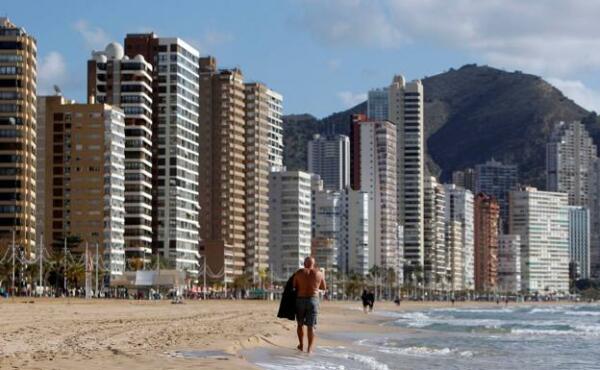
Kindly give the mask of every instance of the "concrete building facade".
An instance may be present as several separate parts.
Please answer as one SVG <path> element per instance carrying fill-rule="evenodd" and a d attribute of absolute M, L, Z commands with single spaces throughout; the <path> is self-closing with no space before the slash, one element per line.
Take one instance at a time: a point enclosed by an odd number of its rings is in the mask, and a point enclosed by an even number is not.
<path fill-rule="evenodd" d="M 385 269 L 392 268 L 397 272 L 401 269 L 397 239 L 398 221 L 397 217 L 396 174 L 396 128 L 390 121 L 365 121 L 366 117 L 354 117 L 351 128 L 352 144 L 352 155 L 353 189 L 369 193 L 369 267 L 376 265 Z"/>
<path fill-rule="evenodd" d="M 246 230 L 245 241 L 245 272 L 251 275 L 254 283 L 258 283 L 259 277 L 269 266 L 269 201 L 268 197 L 269 187 L 269 175 L 271 171 L 281 169 L 283 164 L 282 107 L 283 97 L 263 84 L 257 83 L 245 83 L 245 116 L 246 122 L 245 133 L 246 159 L 245 190 L 246 194 L 245 205 Z"/>
<path fill-rule="evenodd" d="M 406 84 L 403 76 L 395 76 L 392 83 L 388 89 L 388 100 L 389 108 L 388 119 L 396 126 L 397 152 L 397 187 L 398 221 L 404 228 L 404 258 L 408 264 L 424 266 L 424 192 L 425 170 L 425 146 L 423 84 L 418 80 Z"/>
<path fill-rule="evenodd" d="M 45 104 L 45 187 L 44 192 L 46 196 L 44 241 L 47 248 L 62 249 L 66 238 L 80 239 L 80 243 L 72 247 L 71 254 L 82 253 L 85 242 L 90 246 L 98 245 L 110 278 L 122 275 L 125 269 L 125 244 L 124 240 L 125 222 L 125 135 L 124 115 L 122 110 L 105 104 L 79 104 L 66 100 L 60 96 L 43 97 Z"/>
<path fill-rule="evenodd" d="M 452 183 L 458 186 L 462 187 L 471 191 L 475 193 L 475 170 L 471 168 L 467 168 L 463 170 L 454 171 L 452 174 Z"/>
<path fill-rule="evenodd" d="M 388 120 L 389 110 L 389 92 L 387 87 L 383 88 L 375 89 L 368 91 L 367 104 L 367 116 L 369 120 L 377 121 L 380 120 Z"/>
<path fill-rule="evenodd" d="M 475 288 L 474 283 L 474 228 L 475 224 L 474 215 L 474 199 L 473 195 L 470 191 L 452 184 L 445 184 L 445 217 L 446 223 L 450 225 L 450 237 L 454 239 L 460 226 L 461 243 L 453 243 L 457 246 L 450 248 L 454 254 L 451 258 L 456 261 L 460 260 L 462 265 L 462 271 L 459 273 L 455 271 L 451 274 L 457 274 L 462 280 L 453 280 L 454 286 L 461 289 L 472 290 Z M 453 268 L 457 268 L 458 263 L 452 263 Z M 457 256 L 456 253 L 462 253 L 461 257 Z M 458 246 L 463 249 L 459 251 Z"/>
<path fill-rule="evenodd" d="M 438 183 L 435 177 L 429 176 L 425 180 L 424 201 L 424 269 L 425 285 L 429 287 L 440 287 L 447 274 L 449 259 L 446 247 L 445 234 L 445 191 L 443 185 Z"/>
<path fill-rule="evenodd" d="M 499 236 L 498 249 L 498 286 L 497 291 L 501 292 L 514 293 L 520 292 L 522 287 L 521 284 L 521 243 L 519 235 L 503 234 Z"/>
<path fill-rule="evenodd" d="M 546 159 L 547 181 L 547 191 L 564 192 L 568 194 L 569 205 L 588 206 L 590 198 L 590 179 L 593 163 L 597 158 L 597 148 L 582 122 L 575 121 L 566 123 L 560 122 L 556 124 L 547 145 Z"/>
<path fill-rule="evenodd" d="M 35 251 L 36 239 L 36 135 L 37 57 L 37 41 L 25 29 L 14 24 L 8 18 L 0 17 L 0 188 L 0 247 L 8 248 L 13 242 L 13 232 L 15 245 L 23 248 L 26 255 Z"/>
<path fill-rule="evenodd" d="M 590 279 L 590 244 L 591 240 L 590 225 L 590 212 L 586 207 L 574 206 L 568 206 L 569 216 L 569 258 L 570 262 L 575 264 L 577 268 L 577 274 L 580 279 Z"/>
<path fill-rule="evenodd" d="M 280 171 L 271 173 L 269 191 L 269 211 L 270 215 L 269 230 L 269 258 L 271 267 L 277 280 L 285 281 L 301 266 L 304 260 L 311 252 L 311 222 L 312 206 L 311 202 L 312 176 L 306 172 L 298 171 Z"/>
<path fill-rule="evenodd" d="M 346 275 L 354 273 L 363 276 L 367 275 L 370 267 L 369 258 L 369 192 L 347 189 L 341 193 L 341 216 L 340 227 L 341 231 L 340 244 L 338 249 L 339 259 L 338 265 L 340 270 Z"/>
<path fill-rule="evenodd" d="M 92 53 L 92 58 L 87 62 L 88 97 L 92 97 L 97 103 L 105 103 L 122 109 L 125 115 L 125 249 L 126 257 L 132 269 L 142 268 L 149 262 L 152 251 L 152 99 L 152 65 L 140 55 L 131 58 L 125 56 L 123 47 L 116 43 L 111 43 L 102 51 Z"/>
<path fill-rule="evenodd" d="M 216 60 L 211 57 L 200 58 L 200 110 L 199 131 L 201 139 L 200 144 L 199 168 L 202 175 L 200 179 L 200 199 L 199 206 L 202 211 L 200 218 L 201 252 L 207 259 L 207 264 L 213 272 L 224 271 L 223 282 L 232 283 L 235 277 L 243 275 L 246 261 L 245 247 L 246 227 L 246 138 L 245 87 L 242 72 L 238 69 L 217 69 Z"/>
<path fill-rule="evenodd" d="M 569 230 L 568 195 L 564 193 L 540 191 L 535 188 L 529 187 L 510 193 L 510 234 L 519 235 L 521 243 L 521 283 L 523 292 L 545 294 L 555 292 L 561 292 L 565 293 L 569 291 Z"/>
<path fill-rule="evenodd" d="M 152 144 L 153 178 L 152 195 L 153 250 L 162 256 L 171 268 L 187 271 L 193 275 L 197 275 L 199 271 L 198 257 L 199 225 L 198 193 L 199 131 L 199 81 L 198 68 L 199 54 L 197 50 L 179 38 L 159 37 L 153 33 L 127 34 L 124 44 L 124 52 L 130 59 L 140 55 L 152 65 Z"/>
<path fill-rule="evenodd" d="M 474 194 L 483 193 L 496 199 L 500 207 L 500 213 L 501 227 L 505 232 L 508 228 L 508 209 L 509 203 L 508 199 L 510 191 L 515 190 L 518 184 L 518 167 L 515 165 L 505 164 L 491 159 L 485 163 L 476 165 L 474 173 L 475 187 Z"/>
<path fill-rule="evenodd" d="M 500 216 L 500 207 L 498 202 L 495 198 L 483 193 L 478 193 L 475 197 L 474 207 L 475 211 L 474 240 L 474 248 L 475 256 L 474 260 L 475 284 L 475 290 L 480 291 L 494 291 L 497 287 L 498 265 L 498 240 Z"/>
<path fill-rule="evenodd" d="M 308 172 L 318 174 L 323 180 L 325 189 L 333 191 L 339 191 L 348 187 L 350 182 L 350 142 L 348 137 L 344 135 L 339 135 L 324 137 L 319 135 L 315 135 L 312 140 L 308 142 Z"/>

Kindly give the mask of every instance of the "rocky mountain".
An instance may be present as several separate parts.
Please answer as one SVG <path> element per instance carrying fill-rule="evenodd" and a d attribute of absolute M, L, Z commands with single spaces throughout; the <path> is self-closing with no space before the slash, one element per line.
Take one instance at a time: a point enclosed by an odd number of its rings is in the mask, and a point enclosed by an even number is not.
<path fill-rule="evenodd" d="M 507 163 L 513 163 L 519 166 L 521 183 L 544 187 L 545 181 L 545 146 L 555 121 L 583 120 L 595 139 L 596 143 L 600 143 L 600 124 L 595 113 L 590 113 L 566 97 L 557 89 L 538 76 L 518 72 L 508 72 L 487 66 L 465 65 L 465 66 L 423 79 L 425 104 L 425 123 L 429 169 L 446 181 L 451 177 L 452 171 L 470 167 L 492 158 Z M 349 116 L 354 113 L 366 113 L 366 101 L 350 109 L 333 114 L 320 120 L 309 114 L 284 116 L 284 139 L 285 145 L 284 162 L 289 169 L 306 169 L 306 143 L 316 133 L 349 133 Z"/>

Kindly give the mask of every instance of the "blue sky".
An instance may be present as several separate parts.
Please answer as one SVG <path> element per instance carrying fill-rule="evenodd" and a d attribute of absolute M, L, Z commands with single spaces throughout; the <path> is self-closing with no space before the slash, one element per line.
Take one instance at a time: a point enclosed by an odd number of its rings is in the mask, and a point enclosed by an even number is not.
<path fill-rule="evenodd" d="M 110 41 L 122 41 L 126 33 L 154 31 L 160 36 L 177 36 L 197 47 L 203 55 L 214 55 L 221 67 L 240 67 L 247 80 L 263 82 L 284 95 L 285 113 L 310 113 L 320 117 L 348 108 L 363 99 L 368 89 L 388 84 L 396 72 L 410 79 L 433 75 L 467 63 L 487 64 L 509 70 L 517 69 L 543 76 L 585 108 L 600 110 L 600 23 L 596 20 L 600 11 L 600 3 L 582 0 L 526 2 L 514 0 L 477 1 L 473 0 L 356 0 L 154 1 L 67 1 L 21 1 L 4 2 L 0 11 L 38 39 L 38 66 L 40 93 L 50 93 L 53 84 L 59 85 L 67 97 L 84 100 L 86 61 L 93 49 L 102 49 Z"/>

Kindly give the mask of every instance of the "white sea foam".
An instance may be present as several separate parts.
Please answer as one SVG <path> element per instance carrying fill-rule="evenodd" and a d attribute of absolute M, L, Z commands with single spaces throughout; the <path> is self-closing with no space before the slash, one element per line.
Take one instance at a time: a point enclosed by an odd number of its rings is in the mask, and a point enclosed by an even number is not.
<path fill-rule="evenodd" d="M 327 349 L 324 351 L 328 352 L 328 355 L 339 358 L 350 360 L 366 366 L 366 368 L 373 370 L 389 370 L 389 367 L 385 364 L 379 361 L 373 357 L 354 353 L 346 352 L 339 352 L 339 350 L 333 349 Z"/>
<path fill-rule="evenodd" d="M 600 316 L 600 311 L 566 311 L 565 313 L 566 315 L 577 316 Z"/>
<path fill-rule="evenodd" d="M 530 312 L 529 310 L 529 314 L 546 313 L 561 313 L 565 311 L 565 309 L 563 308 L 533 308 Z"/>

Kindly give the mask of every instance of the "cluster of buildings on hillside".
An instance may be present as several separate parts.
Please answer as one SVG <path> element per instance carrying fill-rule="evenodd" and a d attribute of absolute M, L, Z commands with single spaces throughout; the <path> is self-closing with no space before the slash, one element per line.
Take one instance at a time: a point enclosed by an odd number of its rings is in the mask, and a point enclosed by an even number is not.
<path fill-rule="evenodd" d="M 421 281 L 425 287 L 442 290 L 568 292 L 570 278 L 600 275 L 600 185 L 600 164 L 595 146 L 581 122 L 558 123 L 547 147 L 547 192 L 518 185 L 517 167 L 493 160 L 452 174 L 452 183 L 444 184 L 427 172 L 424 121 L 424 89 L 420 81 L 408 82 L 396 75 L 389 87 L 368 92 L 368 114 L 352 116 L 349 135 L 317 136 L 308 144 L 307 171 L 287 171 L 283 163 L 282 96 L 262 83 L 246 81 L 240 69 L 221 69 L 213 57 L 202 57 L 196 49 L 179 38 L 160 37 L 153 33 L 127 34 L 122 45 L 112 42 L 102 51 L 94 51 L 87 63 L 87 102 L 81 104 L 60 95 L 36 96 L 36 40 L 5 18 L 0 18 L 0 244 L 16 243 L 30 254 L 62 247 L 70 237 L 80 241 L 70 252 L 81 252 L 84 244 L 99 245 L 109 281 L 129 270 L 147 269 L 152 256 L 159 256 L 171 269 L 186 271 L 192 278 L 208 270 L 210 279 L 227 284 L 242 276 L 258 285 L 268 269 L 279 279 L 285 279 L 311 254 L 328 274 L 367 276 L 374 266 L 392 272 L 398 283 Z"/>

